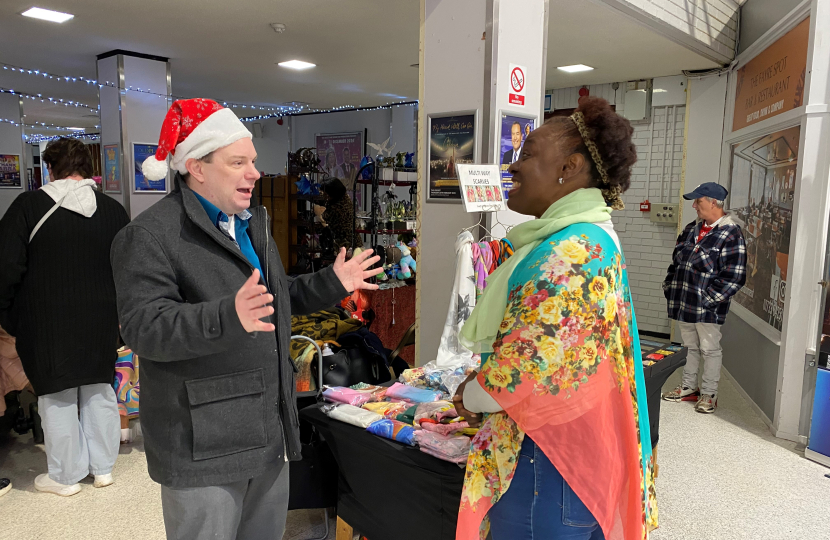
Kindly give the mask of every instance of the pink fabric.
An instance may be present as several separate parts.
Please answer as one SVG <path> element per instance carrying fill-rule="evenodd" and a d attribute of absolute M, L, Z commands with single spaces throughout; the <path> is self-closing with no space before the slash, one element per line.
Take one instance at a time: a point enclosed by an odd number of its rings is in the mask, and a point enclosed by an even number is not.
<path fill-rule="evenodd" d="M 424 423 L 421 427 L 423 430 L 437 433 L 444 435 L 449 435 L 456 432 L 470 427 L 467 421 L 463 421 L 450 424 L 442 424 Z"/>

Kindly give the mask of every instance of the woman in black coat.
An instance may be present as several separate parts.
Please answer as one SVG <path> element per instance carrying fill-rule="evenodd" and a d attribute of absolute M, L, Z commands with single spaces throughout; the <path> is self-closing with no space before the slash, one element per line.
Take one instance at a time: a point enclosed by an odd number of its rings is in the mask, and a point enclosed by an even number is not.
<path fill-rule="evenodd" d="M 48 472 L 37 477 L 34 485 L 38 490 L 68 496 L 80 491 L 79 480 L 94 474 L 96 487 L 109 486 L 120 440 L 120 423 L 115 395 L 112 386 L 117 355 L 118 325 L 114 283 L 109 256 L 111 244 L 117 232 L 130 222 L 124 208 L 113 199 L 95 190 L 92 175 L 92 159 L 88 148 L 78 140 L 63 138 L 50 142 L 42 156 L 54 180 L 38 191 L 21 193 L 0 221 L 0 325 L 17 338 L 17 349 L 26 374 L 39 397 L 38 404 L 44 430 Z"/>

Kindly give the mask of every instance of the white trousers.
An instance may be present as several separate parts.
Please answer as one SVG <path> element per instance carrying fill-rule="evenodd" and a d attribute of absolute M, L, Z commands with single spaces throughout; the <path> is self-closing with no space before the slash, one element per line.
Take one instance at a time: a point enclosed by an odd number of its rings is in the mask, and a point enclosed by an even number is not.
<path fill-rule="evenodd" d="M 93 384 L 38 397 L 38 406 L 44 432 L 49 477 L 56 482 L 66 485 L 73 485 L 89 475 L 102 475 L 111 473 L 118 455 L 120 443 L 120 420 L 115 393 L 112 386 L 107 384 Z"/>
<path fill-rule="evenodd" d="M 717 395 L 719 381 L 722 367 L 721 326 L 714 323 L 689 323 L 679 322 L 683 345 L 688 348 L 688 354 L 683 376 L 683 385 L 693 389 L 698 387 L 698 375 L 701 359 L 704 363 L 702 379 L 700 390 L 702 394 Z"/>

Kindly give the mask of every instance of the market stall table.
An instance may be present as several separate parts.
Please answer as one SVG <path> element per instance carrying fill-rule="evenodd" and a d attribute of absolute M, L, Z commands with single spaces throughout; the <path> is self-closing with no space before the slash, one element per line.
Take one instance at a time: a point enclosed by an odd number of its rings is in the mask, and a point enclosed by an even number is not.
<path fill-rule="evenodd" d="M 360 428 L 331 419 L 315 405 L 301 410 L 300 418 L 315 426 L 327 441 L 339 469 L 338 492 L 338 539 L 344 538 L 351 539 L 352 528 L 371 540 L 391 540 L 454 539 L 465 470 L 454 464 L 442 461 L 403 444 L 376 436 Z M 685 365 L 687 349 L 679 348 L 652 365 L 644 367 L 653 447 L 658 443 L 661 390 L 669 376 L 678 368 Z M 642 339 L 643 359 L 668 345 Z"/>

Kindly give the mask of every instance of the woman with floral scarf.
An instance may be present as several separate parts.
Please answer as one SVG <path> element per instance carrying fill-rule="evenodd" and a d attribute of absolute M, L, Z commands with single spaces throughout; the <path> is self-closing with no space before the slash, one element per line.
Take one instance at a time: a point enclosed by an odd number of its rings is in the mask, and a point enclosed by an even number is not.
<path fill-rule="evenodd" d="M 514 211 L 539 218 L 514 227 L 507 236 L 517 251 L 488 278 L 488 286 L 459 336 L 464 345 L 483 355 L 481 370 L 461 385 L 454 399 L 459 413 L 482 427 L 472 442 L 458 522 L 457 540 L 484 539 L 489 529 L 494 540 L 520 539 L 643 540 L 657 524 L 649 427 L 638 334 L 621 247 L 610 219 L 611 210 L 623 208 L 621 194 L 629 187 L 631 169 L 637 158 L 630 123 L 615 113 L 604 99 L 586 98 L 571 117 L 553 118 L 527 137 L 520 159 L 510 166 L 514 187 L 509 193 L 508 206 Z"/>

